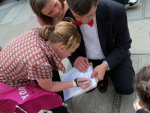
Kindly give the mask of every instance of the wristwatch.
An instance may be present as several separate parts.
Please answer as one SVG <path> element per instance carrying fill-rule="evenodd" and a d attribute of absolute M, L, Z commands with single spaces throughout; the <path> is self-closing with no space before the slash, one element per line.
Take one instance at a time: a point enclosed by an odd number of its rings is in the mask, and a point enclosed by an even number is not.
<path fill-rule="evenodd" d="M 77 79 L 79 78 L 77 78 L 73 80 L 73 87 L 79 87 L 77 83 Z"/>
<path fill-rule="evenodd" d="M 104 60 L 103 59 L 103 64 L 104 62 L 107 66 L 107 70 L 106 71 L 110 70 L 108 63 Z"/>

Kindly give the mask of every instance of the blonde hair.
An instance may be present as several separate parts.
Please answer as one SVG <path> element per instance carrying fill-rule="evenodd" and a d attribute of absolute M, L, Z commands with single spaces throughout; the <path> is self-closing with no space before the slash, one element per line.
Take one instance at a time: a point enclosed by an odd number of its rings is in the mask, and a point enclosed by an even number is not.
<path fill-rule="evenodd" d="M 44 25 L 53 25 L 52 18 L 43 14 L 42 13 L 41 11 L 46 5 L 50 0 L 29 0 L 30 5 L 33 11 L 38 17 L 43 24 Z M 63 4 L 64 0 L 59 0 L 62 5 L 62 9 L 64 6 L 64 2 Z"/>
<path fill-rule="evenodd" d="M 67 46 L 66 50 L 70 49 L 75 46 L 76 43 L 80 43 L 81 41 L 81 37 L 78 32 L 75 22 L 72 18 L 64 18 L 66 19 L 62 19 L 64 20 L 58 23 L 58 24 L 54 26 L 55 25 L 45 25 L 40 29 L 39 33 L 40 37 L 44 39 L 46 41 L 50 41 L 52 43 L 61 43 Z"/>
<path fill-rule="evenodd" d="M 145 66 L 147 67 L 143 67 L 136 75 L 134 79 L 134 88 L 136 92 L 137 92 L 140 99 L 140 100 L 145 107 L 149 110 L 150 110 L 150 66 Z"/>

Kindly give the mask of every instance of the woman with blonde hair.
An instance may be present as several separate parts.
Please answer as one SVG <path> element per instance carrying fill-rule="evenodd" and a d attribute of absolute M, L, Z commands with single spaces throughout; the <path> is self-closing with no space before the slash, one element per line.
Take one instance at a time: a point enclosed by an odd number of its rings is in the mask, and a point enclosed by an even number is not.
<path fill-rule="evenodd" d="M 84 89 L 90 86 L 90 79 L 84 78 L 78 78 L 78 80 L 87 80 L 83 83 L 79 83 L 75 80 L 66 82 L 55 81 L 54 82 L 52 78 L 56 75 L 52 73 L 52 70 L 60 70 L 64 72 L 66 71 L 61 61 L 65 58 L 71 55 L 71 53 L 75 51 L 78 47 L 81 41 L 81 39 L 77 29 L 75 23 L 72 19 L 66 19 L 55 26 L 46 25 L 41 28 L 35 28 L 21 35 L 14 39 L 6 45 L 0 53 L 0 112 L 3 113 L 15 113 L 13 112 L 19 113 L 23 112 L 36 113 L 43 109 L 48 110 L 52 109 L 53 113 L 68 113 L 67 109 L 61 104 L 63 104 L 62 100 L 59 95 L 55 93 L 69 88 L 78 86 Z M 34 80 L 38 81 L 36 84 Z"/>

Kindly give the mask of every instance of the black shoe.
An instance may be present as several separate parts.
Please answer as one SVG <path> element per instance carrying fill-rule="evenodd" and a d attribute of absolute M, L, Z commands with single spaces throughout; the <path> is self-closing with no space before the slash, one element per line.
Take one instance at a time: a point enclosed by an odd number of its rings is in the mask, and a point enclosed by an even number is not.
<path fill-rule="evenodd" d="M 97 86 L 98 90 L 102 93 L 105 93 L 107 90 L 108 81 L 107 78 L 103 78 L 105 79 L 101 81 L 99 81 Z"/>
<path fill-rule="evenodd" d="M 62 106 L 55 108 L 49 111 L 52 111 L 52 113 L 69 113 L 66 107 L 65 106 Z"/>

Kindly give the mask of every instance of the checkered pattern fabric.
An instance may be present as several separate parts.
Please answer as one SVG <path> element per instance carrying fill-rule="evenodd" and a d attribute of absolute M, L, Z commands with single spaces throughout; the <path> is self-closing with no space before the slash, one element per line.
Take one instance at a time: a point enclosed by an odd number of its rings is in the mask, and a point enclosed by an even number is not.
<path fill-rule="evenodd" d="M 35 28 L 25 33 L 14 39 L 9 43 L 3 49 L 0 53 L 0 82 L 1 82 L 7 85 L 17 88 L 23 85 L 29 84 L 28 83 L 32 80 L 41 80 L 53 78 L 51 77 L 56 75 L 52 75 L 52 70 L 60 70 L 65 73 L 65 69 L 63 65 L 57 55 L 52 49 L 51 47 L 47 45 L 45 41 L 40 37 L 38 33 L 40 28 Z"/>

